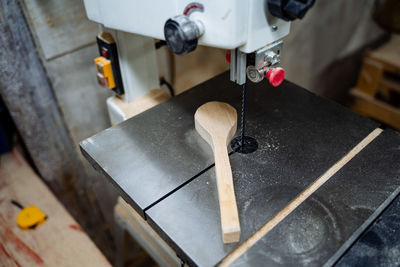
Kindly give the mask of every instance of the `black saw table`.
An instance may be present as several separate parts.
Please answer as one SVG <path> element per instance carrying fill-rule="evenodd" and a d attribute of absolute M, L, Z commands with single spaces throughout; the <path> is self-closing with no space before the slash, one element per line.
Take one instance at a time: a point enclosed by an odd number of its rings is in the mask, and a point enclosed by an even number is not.
<path fill-rule="evenodd" d="M 83 141 L 81 145 L 82 152 L 94 167 L 99 170 L 117 187 L 124 198 L 176 252 L 178 256 L 190 265 L 207 266 L 272 266 L 276 265 L 295 266 L 317 266 L 351 262 L 352 247 L 400 192 L 400 133 L 390 129 L 380 130 L 378 123 L 362 117 L 337 104 L 318 96 L 287 81 L 276 89 L 264 83 L 248 84 L 246 134 L 256 139 L 259 145 L 258 150 L 249 154 L 231 152 L 230 157 L 241 228 L 241 238 L 239 243 L 224 245 L 222 241 L 215 173 L 211 148 L 196 132 L 194 126 L 194 114 L 197 108 L 208 101 L 220 101 L 229 103 L 240 112 L 242 88 L 229 81 L 229 73 L 224 73 L 172 99 Z M 305 197 L 299 193 L 312 189 L 312 193 Z M 277 222 L 269 229 L 270 222 Z"/>

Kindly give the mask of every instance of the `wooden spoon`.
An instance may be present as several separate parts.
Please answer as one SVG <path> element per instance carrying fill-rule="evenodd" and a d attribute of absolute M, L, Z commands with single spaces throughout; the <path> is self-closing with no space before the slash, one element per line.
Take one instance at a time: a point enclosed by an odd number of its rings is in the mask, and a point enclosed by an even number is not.
<path fill-rule="evenodd" d="M 195 116 L 195 127 L 200 136 L 208 142 L 212 148 L 214 153 L 220 209 L 221 223 L 224 243 L 231 243 L 240 241 L 240 226 L 234 190 L 231 168 L 228 155 L 227 146 L 230 141 L 234 136 L 237 126 L 237 113 L 235 109 L 227 103 L 217 102 L 208 102 L 197 109 Z"/>

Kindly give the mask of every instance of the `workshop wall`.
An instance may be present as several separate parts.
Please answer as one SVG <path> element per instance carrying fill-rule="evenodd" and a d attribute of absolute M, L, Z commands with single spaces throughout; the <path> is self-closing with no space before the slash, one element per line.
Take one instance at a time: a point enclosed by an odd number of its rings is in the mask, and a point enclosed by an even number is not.
<path fill-rule="evenodd" d="M 112 233 L 113 219 L 113 208 L 117 195 L 115 189 L 83 159 L 78 147 L 80 141 L 110 126 L 106 108 L 106 98 L 112 94 L 97 85 L 93 59 L 98 53 L 95 39 L 98 29 L 97 25 L 87 19 L 82 0 L 75 1 L 61 0 L 23 0 L 22 5 L 42 62 L 46 69 L 52 88 L 81 164 L 78 167 L 85 181 L 70 181 L 71 183 L 84 184 L 85 189 L 69 185 L 55 194 L 62 194 L 67 190 L 82 190 L 76 194 L 87 193 L 92 205 L 98 207 L 101 213 L 95 213 L 97 225 L 92 225 L 93 229 L 85 229 L 107 257 L 112 259 L 113 253 Z M 344 1 L 317 0 L 315 5 L 303 20 L 294 22 L 290 35 L 286 37 L 282 64 L 286 69 L 288 79 L 304 87 L 330 97 L 340 99 L 355 81 L 359 70 L 360 52 L 364 47 L 382 36 L 382 32 L 369 19 L 374 0 Z M 175 90 L 180 92 L 229 68 L 225 60 L 225 51 L 211 48 L 199 48 L 196 52 L 185 57 L 174 56 L 176 71 Z M 158 54 L 162 63 L 159 69 L 171 79 L 172 74 L 166 69 L 171 65 L 167 50 L 163 48 Z M 87 217 L 75 218 L 84 225 Z M 80 208 L 66 205 L 70 209 Z M 337 64 L 345 60 L 346 64 Z"/>

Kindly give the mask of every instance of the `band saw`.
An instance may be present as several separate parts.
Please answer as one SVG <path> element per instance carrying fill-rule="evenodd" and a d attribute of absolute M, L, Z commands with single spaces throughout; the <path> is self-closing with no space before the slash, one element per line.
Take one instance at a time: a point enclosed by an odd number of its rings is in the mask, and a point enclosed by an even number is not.
<path fill-rule="evenodd" d="M 163 39 L 175 54 L 185 54 L 195 49 L 198 43 L 228 49 L 232 69 L 128 120 L 110 98 L 107 102 L 113 126 L 81 142 L 80 147 L 86 159 L 116 187 L 121 195 L 174 250 L 183 261 L 191 266 L 296 266 L 345 265 L 358 257 L 352 248 L 359 244 L 359 239 L 398 195 L 400 191 L 400 133 L 360 116 L 337 104 L 314 94 L 284 79 L 282 69 L 278 68 L 283 44 L 280 39 L 289 32 L 289 21 L 303 16 L 315 1 L 229 1 L 206 1 L 192 2 L 177 0 L 168 4 L 164 1 L 137 2 L 135 8 L 127 1 L 118 1 L 113 7 L 116 12 L 106 13 L 111 4 L 105 1 L 84 0 L 89 18 L 99 23 L 114 33 L 120 54 L 117 55 L 111 35 L 101 35 L 99 51 L 103 58 L 97 59 L 100 72 L 102 67 L 108 66 L 108 75 L 98 74 L 99 81 L 108 86 L 110 75 L 123 75 L 113 78 L 116 96 L 128 103 L 155 84 L 153 60 L 140 61 L 138 53 L 154 58 L 147 38 Z M 213 155 L 208 143 L 195 131 L 194 114 L 199 107 L 210 101 L 224 102 L 235 108 L 239 115 L 238 121 L 239 129 L 228 148 L 241 231 L 240 241 L 228 244 L 222 242 L 217 186 Z M 143 17 L 140 13 L 153 12 L 155 2 L 160 16 Z M 114 58 L 119 58 L 121 70 L 117 74 L 108 64 L 116 64 Z M 137 50 L 124 49 L 128 44 Z M 127 69 L 136 71 L 133 77 Z M 265 78 L 269 83 L 261 82 Z"/>
<path fill-rule="evenodd" d="M 228 103 L 240 111 L 242 98 L 242 87 L 227 82 L 229 74 L 224 73 L 168 101 L 130 119 L 95 135 L 81 143 L 81 151 L 94 167 L 103 173 L 119 190 L 121 194 L 176 251 L 181 258 L 193 265 L 208 266 L 219 264 L 289 204 L 302 192 L 349 153 L 379 127 L 377 123 L 357 115 L 341 106 L 311 93 L 287 81 L 279 88 L 257 84 L 248 84 L 247 134 L 257 140 L 259 147 L 254 153 L 245 154 L 231 151 L 230 158 L 242 232 L 240 243 L 225 245 L 222 242 L 218 211 L 218 201 L 212 154 L 207 144 L 195 131 L 193 117 L 195 110 L 204 103 L 213 100 Z M 386 206 L 396 197 L 400 189 L 400 133 L 387 129 L 381 132 L 347 162 L 331 175 L 328 181 L 305 200 L 284 219 L 233 262 L 233 266 L 266 264 L 303 265 L 319 265 L 336 262 Z"/>

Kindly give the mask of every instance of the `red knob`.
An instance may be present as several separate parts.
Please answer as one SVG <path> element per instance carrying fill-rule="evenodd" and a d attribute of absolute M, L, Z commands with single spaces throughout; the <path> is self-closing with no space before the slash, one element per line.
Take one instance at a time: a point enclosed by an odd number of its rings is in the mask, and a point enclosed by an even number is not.
<path fill-rule="evenodd" d="M 226 53 L 225 58 L 228 63 L 231 63 L 231 50 L 227 50 Z"/>
<path fill-rule="evenodd" d="M 276 87 L 280 85 L 283 82 L 285 74 L 285 70 L 283 68 L 279 67 L 277 68 L 271 68 L 267 71 L 266 76 L 272 86 Z"/>

